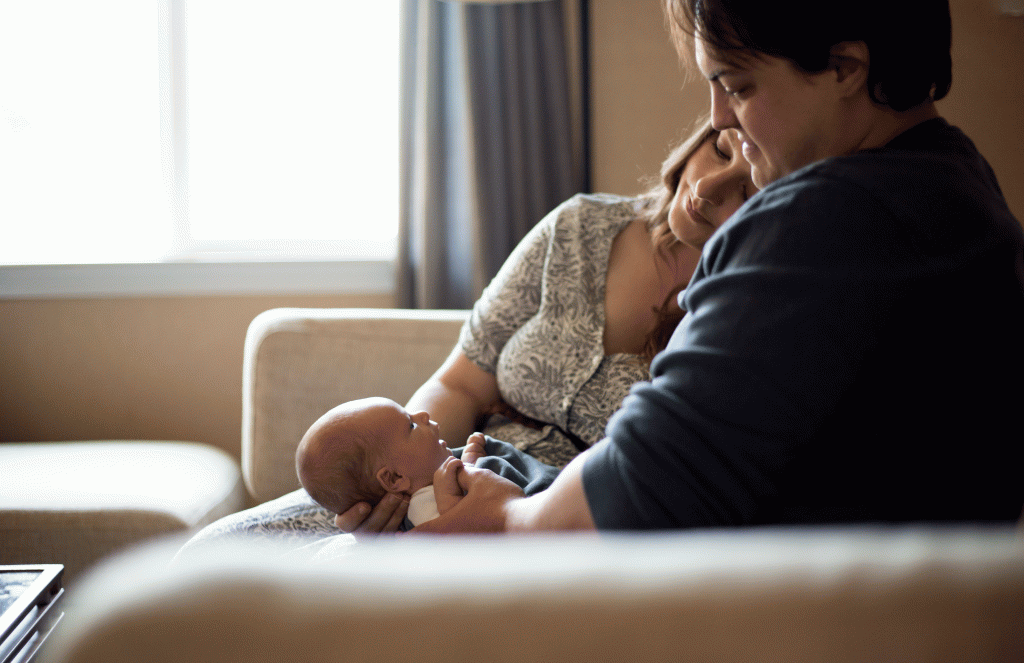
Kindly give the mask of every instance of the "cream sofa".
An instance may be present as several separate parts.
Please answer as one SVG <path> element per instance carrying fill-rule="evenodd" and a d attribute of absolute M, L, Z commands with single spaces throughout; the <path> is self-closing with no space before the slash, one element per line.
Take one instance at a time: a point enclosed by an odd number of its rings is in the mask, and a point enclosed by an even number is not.
<path fill-rule="evenodd" d="M 176 539 L 108 561 L 70 592 L 67 617 L 43 653 L 50 663 L 142 661 L 557 661 L 1024 661 L 1024 540 L 1014 528 L 915 527 L 674 532 L 657 534 L 500 537 L 394 537 L 356 542 L 347 534 L 287 548 L 256 546 L 247 539 L 224 541 L 185 563 L 168 563 L 183 540 Z M 361 396 L 384 395 L 403 401 L 439 365 L 453 345 L 466 312 L 279 309 L 260 315 L 251 325 L 245 351 L 243 466 L 246 485 L 258 502 L 270 500 L 296 488 L 292 453 L 308 423 L 334 403 Z"/>

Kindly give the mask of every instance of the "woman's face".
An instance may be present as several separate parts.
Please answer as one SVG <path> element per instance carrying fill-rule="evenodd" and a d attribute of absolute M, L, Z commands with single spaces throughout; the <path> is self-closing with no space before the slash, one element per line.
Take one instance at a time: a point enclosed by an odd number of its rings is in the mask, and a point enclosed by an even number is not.
<path fill-rule="evenodd" d="M 750 165 L 743 156 L 738 133 L 732 129 L 721 132 L 714 131 L 689 158 L 682 172 L 669 215 L 669 226 L 675 236 L 682 242 L 700 250 L 712 233 L 726 221 L 744 202 L 758 190 L 752 183 Z"/>
<path fill-rule="evenodd" d="M 696 64 L 710 84 L 713 126 L 719 130 L 734 129 L 739 132 L 741 151 L 752 166 L 753 180 L 762 187 L 808 164 L 829 156 L 848 152 L 850 147 L 840 143 L 844 137 L 843 116 L 838 111 L 842 101 L 842 86 L 837 84 L 837 74 L 830 70 L 817 74 L 800 73 L 788 60 L 769 56 L 733 63 L 720 59 L 702 39 L 696 39 Z"/>

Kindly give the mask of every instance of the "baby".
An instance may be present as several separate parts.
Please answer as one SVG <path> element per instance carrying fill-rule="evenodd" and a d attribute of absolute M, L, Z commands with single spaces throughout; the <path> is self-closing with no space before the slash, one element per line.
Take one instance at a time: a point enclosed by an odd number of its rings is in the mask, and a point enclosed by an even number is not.
<path fill-rule="evenodd" d="M 463 494 L 456 481 L 460 461 L 440 438 L 438 424 L 432 421 L 426 412 L 409 413 L 402 406 L 387 398 L 367 398 L 344 403 L 328 411 L 311 426 L 301 440 L 296 453 L 296 467 L 300 483 L 317 503 L 335 513 L 343 513 L 359 501 L 374 505 L 389 492 L 409 501 L 407 518 L 413 526 L 432 519 L 458 501 Z M 461 452 L 466 463 L 489 469 L 513 481 L 529 495 L 546 488 L 557 474 L 558 469 L 544 464 L 507 444 L 474 432 Z"/>

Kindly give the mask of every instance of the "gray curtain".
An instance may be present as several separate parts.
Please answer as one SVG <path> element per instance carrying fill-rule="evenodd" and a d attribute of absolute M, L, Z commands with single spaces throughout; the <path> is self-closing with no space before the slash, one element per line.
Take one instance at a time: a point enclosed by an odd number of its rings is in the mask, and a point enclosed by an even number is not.
<path fill-rule="evenodd" d="M 411 308 L 469 308 L 525 233 L 560 202 L 584 188 L 583 174 L 573 154 L 569 68 L 562 2 L 558 0 L 520 4 L 481 5 L 429 0 L 402 0 L 402 70 L 401 183 L 398 282 L 399 306 Z"/>

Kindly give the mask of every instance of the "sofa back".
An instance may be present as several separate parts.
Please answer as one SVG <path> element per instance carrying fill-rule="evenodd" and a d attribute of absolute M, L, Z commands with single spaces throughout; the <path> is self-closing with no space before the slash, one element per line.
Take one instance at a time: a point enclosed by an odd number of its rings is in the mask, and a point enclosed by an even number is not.
<path fill-rule="evenodd" d="M 45 663 L 199 662 L 278 663 L 321 661 L 448 663 L 466 661 L 494 663 L 684 661 L 707 663 L 1019 663 L 1024 657 L 1024 541 L 1010 529 L 903 527 L 733 530 L 604 535 L 437 537 L 388 537 L 352 545 L 350 535 L 339 535 L 287 552 L 263 550 L 242 539 L 209 549 L 188 564 L 167 568 L 166 554 L 114 560 L 71 593 L 67 615 Z"/>
<path fill-rule="evenodd" d="M 294 453 L 303 434 L 320 415 L 341 402 L 371 396 L 385 396 L 403 404 L 441 364 L 453 348 L 468 311 L 380 309 L 308 309 L 285 308 L 266 311 L 255 318 L 248 329 L 244 350 L 243 383 L 242 466 L 247 489 L 259 504 L 299 488 L 294 466 Z"/>

